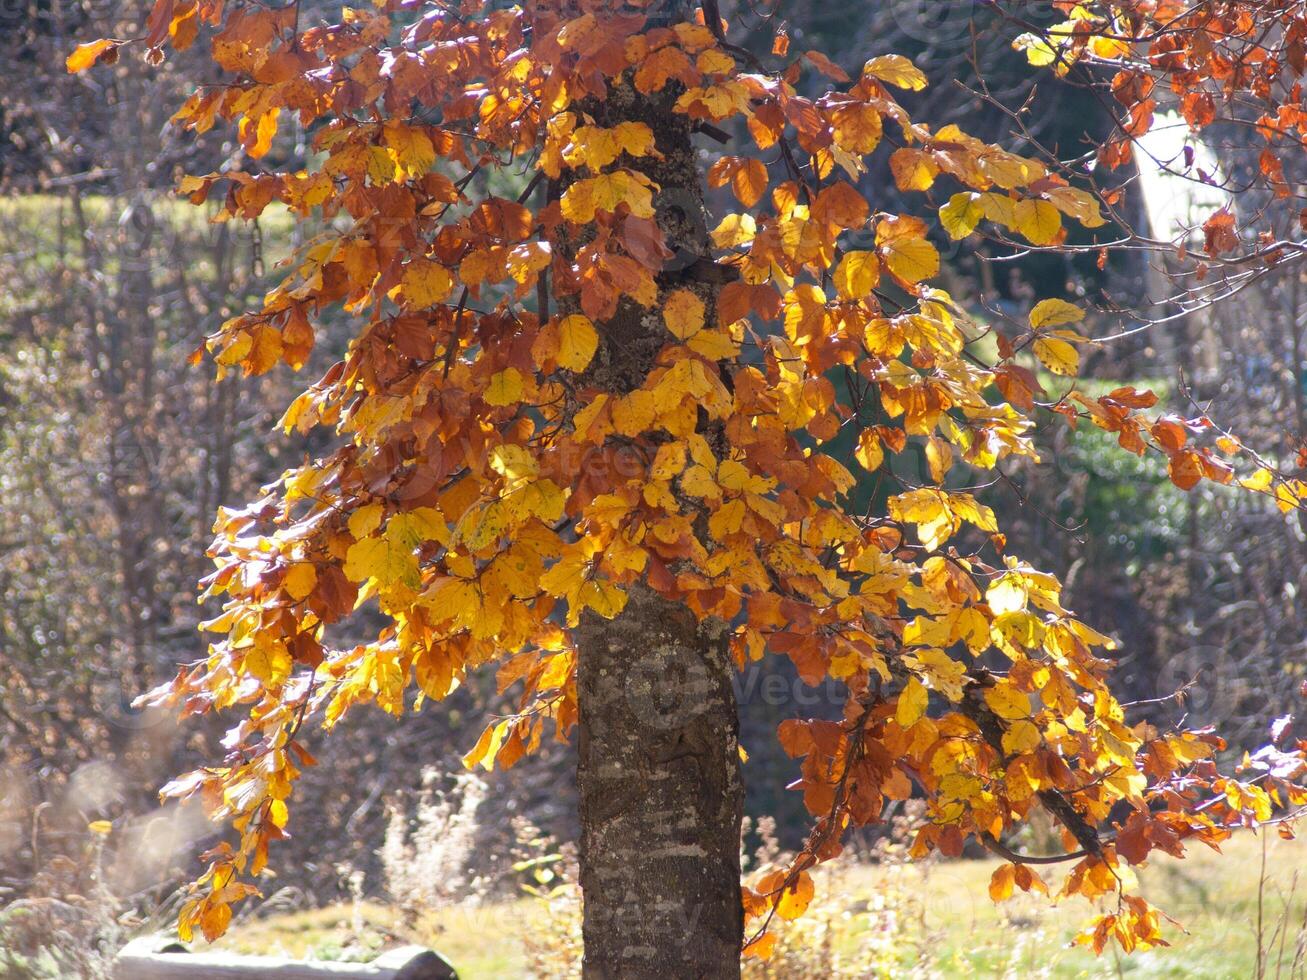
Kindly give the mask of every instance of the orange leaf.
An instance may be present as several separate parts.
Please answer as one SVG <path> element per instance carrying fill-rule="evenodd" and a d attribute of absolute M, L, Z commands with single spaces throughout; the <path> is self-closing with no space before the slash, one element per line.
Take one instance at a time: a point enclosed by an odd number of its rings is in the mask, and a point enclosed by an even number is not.
<path fill-rule="evenodd" d="M 781 892 L 780 896 L 776 900 L 776 910 L 778 915 L 787 920 L 794 920 L 801 916 L 811 902 L 815 891 L 814 884 L 808 872 L 804 871 L 799 873 L 793 882 Z"/>
<path fill-rule="evenodd" d="M 118 43 L 110 39 L 102 39 L 80 45 L 66 58 L 66 68 L 68 72 L 74 74 L 79 73 L 91 67 L 101 60 L 111 63 L 116 59 Z"/>
<path fill-rule="evenodd" d="M 703 301 L 688 289 L 679 289 L 669 295 L 664 305 L 663 317 L 668 330 L 680 340 L 687 340 L 703 328 L 705 319 L 705 307 Z"/>
<path fill-rule="evenodd" d="M 1015 866 L 1009 863 L 999 866 L 993 873 L 989 886 L 989 892 L 991 899 L 995 902 L 1001 902 L 1012 896 L 1015 879 Z"/>

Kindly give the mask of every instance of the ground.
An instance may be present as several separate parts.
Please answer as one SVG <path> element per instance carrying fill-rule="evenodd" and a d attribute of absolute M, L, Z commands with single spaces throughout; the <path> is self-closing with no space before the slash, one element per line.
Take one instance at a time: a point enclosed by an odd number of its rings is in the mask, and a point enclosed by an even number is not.
<path fill-rule="evenodd" d="M 919 906 L 903 908 L 897 934 L 904 968 L 925 948 L 932 952 L 931 975 L 949 977 L 1111 977 L 1233 980 L 1257 976 L 1259 903 L 1266 977 L 1303 977 L 1303 946 L 1307 946 L 1307 880 L 1299 883 L 1299 874 L 1307 871 L 1307 842 L 1280 840 L 1273 832 L 1257 837 L 1245 833 L 1227 844 L 1221 856 L 1202 848 L 1182 862 L 1166 857 L 1151 861 L 1140 875 L 1145 896 L 1181 922 L 1187 931 L 1168 930 L 1173 946 L 1127 957 L 1107 952 L 1100 958 L 1067 944 L 1093 913 L 1079 898 L 1053 908 L 1041 899 L 1019 896 L 997 907 L 988 898 L 987 883 L 998 861 L 961 861 L 888 868 L 862 864 L 843 872 L 824 908 L 836 947 L 850 950 L 885 941 L 886 914 L 866 911 L 881 904 L 887 894 L 925 899 Z M 545 928 L 549 918 L 540 901 L 529 897 L 500 903 L 445 909 L 420 921 L 414 938 L 444 953 L 465 980 L 516 977 L 527 971 L 523 936 Z M 279 952 L 337 958 L 347 946 L 364 949 L 401 928 L 398 913 L 379 905 L 365 903 L 269 917 L 237 927 L 221 946 L 244 952 Z"/>

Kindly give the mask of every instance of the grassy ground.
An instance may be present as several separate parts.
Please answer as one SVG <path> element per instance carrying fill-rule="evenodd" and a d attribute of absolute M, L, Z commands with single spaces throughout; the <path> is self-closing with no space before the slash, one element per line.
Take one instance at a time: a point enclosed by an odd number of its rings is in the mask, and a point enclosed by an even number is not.
<path fill-rule="evenodd" d="M 884 918 L 862 912 L 887 896 L 907 896 L 915 905 L 902 924 L 904 968 L 918 955 L 914 949 L 929 949 L 933 977 L 1111 977 L 1231 980 L 1256 976 L 1259 890 L 1265 949 L 1271 950 L 1266 977 L 1288 977 L 1307 906 L 1307 874 L 1295 892 L 1299 872 L 1307 872 L 1307 843 L 1265 838 L 1265 874 L 1262 878 L 1263 839 L 1244 834 L 1227 845 L 1223 856 L 1201 849 L 1182 862 L 1163 857 L 1150 863 L 1140 874 L 1144 895 L 1184 924 L 1169 931 L 1172 947 L 1126 957 L 1106 952 L 1100 957 L 1068 943 L 1094 913 L 1081 899 L 1052 908 L 1041 899 L 1019 896 L 996 908 L 985 891 L 996 861 L 961 861 L 895 868 L 857 866 L 841 876 L 839 893 L 826 896 L 826 911 L 845 925 L 835 936 L 836 946 L 850 951 L 869 940 Z M 523 976 L 526 966 L 523 937 L 546 927 L 547 915 L 537 900 L 525 898 L 487 906 L 446 909 L 429 916 L 406 933 L 395 910 L 368 903 L 270 917 L 238 928 L 221 945 L 244 952 L 278 952 L 299 956 L 363 958 L 389 935 L 401 933 L 442 951 L 468 980 Z M 1287 910 L 1290 926 L 1282 949 L 1275 929 Z"/>
<path fill-rule="evenodd" d="M 1230 842 L 1221 856 L 1201 847 L 1183 861 L 1161 856 L 1139 873 L 1143 895 L 1182 924 L 1168 931 L 1171 947 L 1125 957 L 1106 951 L 1101 958 L 1069 942 L 1093 914 L 1088 904 L 1077 898 L 1054 908 L 1039 899 L 1020 896 L 998 907 L 990 902 L 985 889 L 996 862 L 959 862 L 939 866 L 926 875 L 934 907 L 927 909 L 927 927 L 938 930 L 940 975 L 953 976 L 1192 978 L 1198 980 L 1246 978 L 1256 976 L 1259 893 L 1262 910 L 1263 948 L 1272 948 L 1272 935 L 1281 918 L 1290 920 L 1282 958 L 1277 935 L 1270 962 L 1283 959 L 1286 978 L 1305 911 L 1303 888 L 1297 887 L 1299 872 L 1307 872 L 1307 844 L 1266 836 L 1266 878 L 1261 877 L 1263 839 L 1246 835 Z M 1265 975 L 1278 976 L 1272 965 Z"/>

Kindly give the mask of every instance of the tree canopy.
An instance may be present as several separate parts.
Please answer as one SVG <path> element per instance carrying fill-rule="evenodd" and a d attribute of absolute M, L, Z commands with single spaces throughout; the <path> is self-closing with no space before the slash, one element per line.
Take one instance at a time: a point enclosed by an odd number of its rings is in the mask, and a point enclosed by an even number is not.
<path fill-rule="evenodd" d="M 1175 485 L 1236 484 L 1287 514 L 1307 500 L 1300 464 L 1265 455 L 1204 414 L 1159 411 L 1156 395 L 1127 385 L 1093 396 L 1075 382 L 1091 333 L 1082 303 L 1042 296 L 1023 324 L 982 320 L 934 284 L 942 261 L 927 218 L 953 240 L 984 233 L 1036 250 L 1163 246 L 1123 232 L 1114 193 L 1036 153 L 1024 156 L 909 114 L 928 78 L 906 57 L 884 54 L 853 70 L 777 32 L 769 51 L 736 45 L 715 4 L 531 0 L 520 6 L 381 0 L 342 12 L 217 0 L 159 0 L 142 39 L 90 41 L 71 53 L 68 70 L 83 71 L 139 41 L 150 59 L 203 42 L 223 75 L 191 95 L 174 120 L 199 134 L 230 121 L 246 153 L 242 167 L 184 177 L 179 190 L 194 202 L 221 199 L 221 220 L 248 220 L 281 206 L 313 232 L 259 307 L 230 318 L 207 343 L 220 375 L 305 365 L 324 310 L 342 309 L 357 327 L 347 354 L 287 407 L 283 432 L 328 448 L 289 471 L 246 508 L 220 510 L 203 597 L 220 604 L 208 653 L 151 698 L 196 713 L 240 708 L 222 760 L 168 784 L 168 796 L 199 796 L 237 835 L 216 849 L 180 924 L 214 938 L 228 927 L 232 903 L 256 893 L 271 843 L 314 820 L 290 805 L 311 718 L 330 728 L 363 703 L 397 716 L 448 696 L 471 670 L 496 663 L 501 688 L 521 684 L 520 711 L 490 722 L 465 761 L 502 768 L 578 725 L 578 638 L 644 602 L 670 603 L 723 643 L 735 666 L 782 654 L 810 684 L 833 678 L 850 692 L 842 720 L 790 719 L 779 728 L 814 828 L 790 867 L 744 885 L 745 955 L 768 955 L 767 921 L 801 915 L 812 895 L 811 866 L 838 853 L 845 829 L 876 822 L 888 802 L 922 794 L 929 806 L 913 852 L 957 855 L 971 839 L 1007 857 L 989 892 L 1047 891 L 1038 864 L 1074 862 L 1061 894 L 1120 897 L 1081 937 L 1097 950 L 1113 939 L 1128 951 L 1164 943 L 1160 913 L 1131 892 L 1131 866 L 1304 805 L 1302 743 L 1267 747 L 1238 774 L 1217 769 L 1220 734 L 1133 722 L 1109 685 L 1111 640 L 1063 606 L 1059 580 L 1025 562 L 978 494 L 1013 458 L 1036 458 L 1036 427 L 1093 425 L 1115 436 L 1123 451 L 1162 458 Z M 1252 121 L 1269 145 L 1260 172 L 1282 185 L 1274 146 L 1307 126 L 1283 82 L 1303 71 L 1303 15 L 1294 4 L 1123 2 L 1053 3 L 1069 20 L 1018 40 L 1036 67 L 1120 63 L 1111 89 L 1130 118 L 1101 161 L 1123 166 L 1155 107 L 1151 87 L 1169 82 L 1192 126 L 1215 122 L 1215 99 L 1250 91 L 1280 107 Z M 1208 220 L 1204 270 L 1231 252 L 1261 268 L 1303 251 L 1279 236 L 1245 242 L 1228 212 Z M 1065 853 L 1023 857 L 1002 842 L 1038 808 L 1059 822 Z M 887 212 L 857 185 L 870 156 L 883 155 L 911 211 Z M 291 126 L 307 132 L 313 151 L 302 166 L 276 166 L 275 139 Z M 876 482 L 884 508 L 853 509 L 849 494 L 859 480 Z M 1268 56 L 1262 33 L 1275 33 L 1284 60 Z M 685 178 L 701 169 L 709 195 Z M 1092 244 L 1067 244 L 1073 226 Z"/>

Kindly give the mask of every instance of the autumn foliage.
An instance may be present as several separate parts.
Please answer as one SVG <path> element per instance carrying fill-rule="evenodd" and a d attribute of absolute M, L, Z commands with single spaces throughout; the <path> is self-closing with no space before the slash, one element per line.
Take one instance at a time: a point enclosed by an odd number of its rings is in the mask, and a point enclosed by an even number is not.
<path fill-rule="evenodd" d="M 1159 913 L 1130 892 L 1130 866 L 1304 804 L 1302 744 L 1268 748 L 1237 776 L 1217 771 L 1218 733 L 1158 730 L 1131 720 L 1108 686 L 1110 640 L 1063 608 L 1059 581 L 1015 557 L 979 490 L 1006 459 L 1035 456 L 1034 425 L 1098 425 L 1129 452 L 1164 456 L 1177 486 L 1235 482 L 1293 511 L 1307 489 L 1207 419 L 1155 411 L 1156 396 L 1127 386 L 1093 398 L 1074 383 L 1090 338 L 1077 305 L 1046 297 L 1017 328 L 978 321 L 931 281 L 941 268 L 925 215 L 956 240 L 988 228 L 1039 247 L 1061 247 L 1071 226 L 1108 227 L 1101 200 L 1043 163 L 911 118 L 901 102 L 928 82 L 906 57 L 881 56 L 852 72 L 783 38 L 759 55 L 730 44 L 711 3 L 694 18 L 651 27 L 637 4 L 532 0 L 521 7 L 384 0 L 345 10 L 338 23 L 301 23 L 299 7 L 202 0 L 158 0 L 143 43 L 151 57 L 204 39 L 225 80 L 197 89 L 175 118 L 194 131 L 234 123 L 247 166 L 184 178 L 179 190 L 193 201 L 222 200 L 221 220 L 248 220 L 281 205 L 315 230 L 258 309 L 231 318 L 207 344 L 220 373 L 304 366 L 324 310 L 343 309 L 358 326 L 347 354 L 289 405 L 281 427 L 298 438 L 325 429 L 336 448 L 289 471 L 247 508 L 220 511 L 204 597 L 220 605 L 208 653 L 152 697 L 191 713 L 241 708 L 223 760 L 169 783 L 166 795 L 198 798 L 237 835 L 208 854 L 210 866 L 181 915 L 182 935 L 223 933 L 235 902 L 255 893 L 272 843 L 313 818 L 290 804 L 298 773 L 313 762 L 300 737 L 310 718 L 332 727 L 362 703 L 393 713 L 447 696 L 471 670 L 496 663 L 501 687 L 521 684 L 520 712 L 489 724 L 465 761 L 504 768 L 577 722 L 573 628 L 585 612 L 617 616 L 635 582 L 729 625 L 735 663 L 785 655 L 809 684 L 836 678 L 851 692 L 843 721 L 789 720 L 779 730 L 815 828 L 793 865 L 747 884 L 748 954 L 768 954 L 767 920 L 800 916 L 814 892 L 809 868 L 837 853 L 845 828 L 877 822 L 887 802 L 923 794 L 929 813 L 912 851 L 956 855 L 973 839 L 1010 858 L 990 884 L 993 898 L 1048 888 L 1035 865 L 1001 843 L 1038 806 L 1058 820 L 1072 869 L 1061 895 L 1120 896 L 1083 939 L 1133 950 L 1163 943 Z M 715 196 L 710 255 L 688 255 L 659 225 L 660 189 L 639 166 L 664 152 L 649 124 L 594 125 L 586 100 L 668 93 L 700 130 L 741 136 L 704 174 Z M 627 394 L 604 383 L 624 353 L 605 325 L 626 302 L 660 322 L 662 343 Z M 900 190 L 919 192 L 919 214 L 886 214 L 856 186 L 868 154 L 887 154 Z M 314 156 L 306 170 L 266 166 L 278 134 L 293 121 L 311 133 Z M 659 280 L 671 262 L 703 264 L 722 284 L 714 302 Z M 1098 21 L 1079 19 L 1064 50 L 1116 56 Z M 71 71 L 117 56 L 121 41 L 93 41 L 72 54 Z M 847 496 L 860 479 L 880 487 L 884 508 L 855 513 Z M 354 614 L 366 605 L 385 623 L 366 643 L 348 640 Z M 1119 94 L 1142 128 L 1149 108 L 1128 71 Z M 521 191 L 506 197 L 473 193 L 490 171 Z M 1165 4 L 1131 3 L 1123 17 L 1164 17 Z M 922 454 L 920 481 L 891 461 Z"/>

